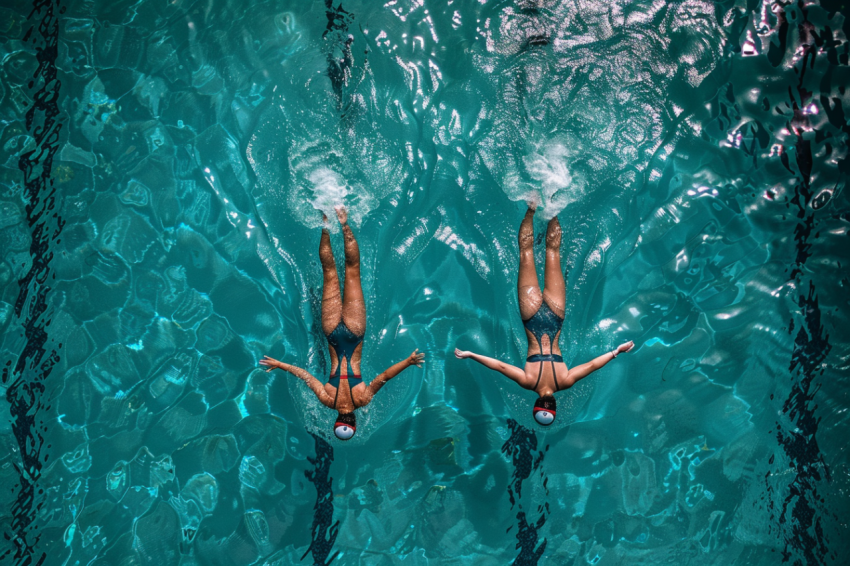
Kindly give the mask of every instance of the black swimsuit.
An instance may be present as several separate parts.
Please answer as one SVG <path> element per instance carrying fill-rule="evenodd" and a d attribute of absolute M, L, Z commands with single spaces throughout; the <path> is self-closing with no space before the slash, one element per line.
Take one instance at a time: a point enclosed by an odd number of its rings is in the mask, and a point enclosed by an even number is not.
<path fill-rule="evenodd" d="M 355 350 L 363 341 L 363 336 L 356 336 L 341 320 L 331 333 L 326 336 L 330 348 L 336 353 L 338 364 L 336 371 L 329 378 L 328 382 L 336 388 L 336 394 L 334 402 L 334 409 L 336 407 L 340 386 L 340 379 L 345 379 L 349 382 L 350 391 L 357 385 L 363 382 L 360 375 L 353 373 L 353 369 L 350 363 Z M 345 376 L 341 375 L 342 358 L 345 358 L 347 371 Z M 352 403 L 354 403 L 353 394 L 352 396 Z"/>
<path fill-rule="evenodd" d="M 551 353 L 557 335 L 561 330 L 564 318 L 560 317 L 543 301 L 536 313 L 530 319 L 522 321 L 525 327 L 537 340 L 541 353 L 527 357 L 527 362 L 541 362 L 537 383 L 534 388 L 536 390 L 542 375 L 543 362 L 549 361 L 552 367 L 554 382 L 555 380 L 556 392 L 560 390 L 557 380 L 554 363 L 563 363 L 562 356 Z M 550 347 L 550 354 L 542 354 L 542 337 L 545 335 L 549 337 Z"/>

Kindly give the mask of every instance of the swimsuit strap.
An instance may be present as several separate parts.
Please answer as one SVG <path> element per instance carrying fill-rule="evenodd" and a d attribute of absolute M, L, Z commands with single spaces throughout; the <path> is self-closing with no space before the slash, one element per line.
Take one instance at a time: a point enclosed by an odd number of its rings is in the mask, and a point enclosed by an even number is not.
<path fill-rule="evenodd" d="M 542 370 L 543 364 L 541 363 L 539 367 L 537 382 L 536 383 L 534 389 L 536 391 L 542 376 Z"/>
<path fill-rule="evenodd" d="M 528 357 L 526 361 L 529 362 L 539 362 L 552 361 L 560 363 L 564 362 L 562 356 L 553 354 L 535 354 Z"/>
<path fill-rule="evenodd" d="M 554 363 L 563 363 L 563 359 L 562 356 L 551 354 L 537 354 L 528 357 L 526 362 L 538 362 L 540 363 L 537 382 L 534 388 L 536 390 L 542 376 L 542 369 L 544 362 L 549 361 L 552 369 L 554 382 L 556 387 L 556 391 L 561 391 L 558 383 L 556 369 Z"/>
<path fill-rule="evenodd" d="M 349 383 L 350 388 L 352 389 L 358 385 L 363 382 L 361 375 L 357 374 L 352 374 L 347 376 Z"/>
<path fill-rule="evenodd" d="M 333 408 L 336 409 L 339 391 L 341 387 L 341 380 L 344 380 L 348 382 L 351 399 L 356 409 L 357 405 L 353 395 L 353 388 L 363 382 L 360 374 L 340 375 L 339 368 L 338 366 L 337 376 L 330 376 L 329 383 L 337 388 L 336 391 Z M 356 381 L 358 382 L 352 385 L 351 381 Z M 333 380 L 336 379 L 336 384 L 334 385 Z"/>

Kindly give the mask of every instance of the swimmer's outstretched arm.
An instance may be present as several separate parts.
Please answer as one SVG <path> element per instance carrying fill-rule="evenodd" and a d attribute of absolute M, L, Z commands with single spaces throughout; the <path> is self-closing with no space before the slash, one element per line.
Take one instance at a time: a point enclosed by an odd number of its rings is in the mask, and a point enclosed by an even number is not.
<path fill-rule="evenodd" d="M 265 355 L 263 360 L 258 363 L 268 367 L 267 373 L 275 369 L 280 369 L 288 372 L 305 382 L 322 404 L 333 409 L 334 401 L 326 391 L 323 384 L 308 372 L 301 368 L 281 362 Z"/>
<path fill-rule="evenodd" d="M 635 346 L 632 340 L 619 346 L 615 349 L 600 356 L 588 362 L 569 369 L 567 378 L 568 386 L 572 386 L 576 382 L 593 372 L 601 368 L 614 359 L 618 355 L 629 351 Z"/>
<path fill-rule="evenodd" d="M 455 352 L 455 356 L 460 359 L 470 358 L 490 369 L 497 371 L 501 373 L 521 386 L 526 387 L 527 378 L 523 369 L 505 363 L 499 360 L 467 351 L 462 351 L 456 348 Z"/>
<path fill-rule="evenodd" d="M 369 403 L 377 392 L 390 380 L 409 367 L 414 365 L 421 368 L 425 355 L 424 353 L 419 353 L 417 348 L 408 358 L 391 366 L 379 375 L 367 386 L 361 406 Z"/>

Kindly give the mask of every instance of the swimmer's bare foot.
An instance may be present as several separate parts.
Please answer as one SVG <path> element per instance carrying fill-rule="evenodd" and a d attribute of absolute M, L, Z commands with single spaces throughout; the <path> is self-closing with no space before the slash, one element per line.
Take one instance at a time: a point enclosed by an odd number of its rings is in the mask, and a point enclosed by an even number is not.
<path fill-rule="evenodd" d="M 347 221 L 347 212 L 346 208 L 342 205 L 337 205 L 334 209 L 337 215 L 338 221 L 339 219 L 340 224 L 345 225 Z"/>
<path fill-rule="evenodd" d="M 549 222 L 547 227 L 546 242 L 547 249 L 554 249 L 556 250 L 560 248 L 562 232 L 557 216 L 554 216 Z"/>
<path fill-rule="evenodd" d="M 539 205 L 539 198 L 533 194 L 529 194 L 526 199 L 526 203 L 528 208 L 532 213 L 536 211 L 536 209 Z"/>

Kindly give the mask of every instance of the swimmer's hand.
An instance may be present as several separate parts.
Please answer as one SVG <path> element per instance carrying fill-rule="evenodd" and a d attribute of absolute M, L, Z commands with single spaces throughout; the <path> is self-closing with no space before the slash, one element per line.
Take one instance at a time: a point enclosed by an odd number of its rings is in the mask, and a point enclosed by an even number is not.
<path fill-rule="evenodd" d="M 454 353 L 457 358 L 459 359 L 463 359 L 468 358 L 472 356 L 472 352 L 466 351 L 462 351 L 456 348 Z"/>
<path fill-rule="evenodd" d="M 264 359 L 260 360 L 259 364 L 263 366 L 267 366 L 269 368 L 265 371 L 270 373 L 273 369 L 282 368 L 282 364 L 277 360 L 268 356 L 264 356 Z"/>
<path fill-rule="evenodd" d="M 407 360 L 408 365 L 414 365 L 422 369 L 422 364 L 425 357 L 425 353 L 419 353 L 417 348 L 409 357 Z"/>
<path fill-rule="evenodd" d="M 406 369 L 414 365 L 421 368 L 425 355 L 416 349 L 409 357 L 392 365 L 370 382 L 366 389 L 365 394 L 357 404 L 361 407 L 371 402 L 373 396 L 389 381 L 398 375 Z"/>
<path fill-rule="evenodd" d="M 616 352 L 617 354 L 621 353 L 625 353 L 630 351 L 632 350 L 634 346 L 634 342 L 633 341 L 629 341 L 625 343 L 624 343 L 617 347 Z"/>

